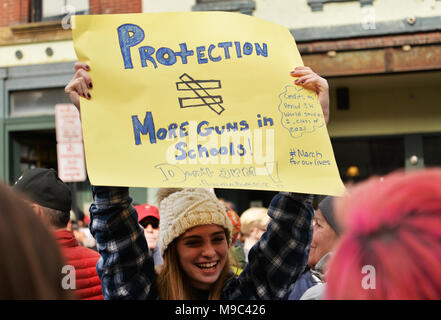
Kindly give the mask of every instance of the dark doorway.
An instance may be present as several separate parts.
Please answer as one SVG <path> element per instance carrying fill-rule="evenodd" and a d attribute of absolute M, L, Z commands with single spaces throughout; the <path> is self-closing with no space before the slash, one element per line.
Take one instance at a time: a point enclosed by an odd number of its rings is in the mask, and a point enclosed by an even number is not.
<path fill-rule="evenodd" d="M 11 132 L 10 135 L 10 165 L 10 182 L 13 183 L 25 172 L 33 168 L 52 168 L 57 170 L 57 151 L 55 130 L 36 130 L 34 131 L 29 131 Z"/>
<path fill-rule="evenodd" d="M 441 167 L 441 135 L 437 134 L 438 135 L 431 135 L 423 136 L 424 164 L 425 162 L 426 167 Z"/>

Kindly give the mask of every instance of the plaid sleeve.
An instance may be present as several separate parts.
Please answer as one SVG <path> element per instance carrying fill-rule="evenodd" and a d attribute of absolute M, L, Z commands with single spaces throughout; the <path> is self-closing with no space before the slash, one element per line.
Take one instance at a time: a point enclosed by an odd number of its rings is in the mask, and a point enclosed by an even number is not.
<path fill-rule="evenodd" d="M 268 210 L 268 215 L 272 218 L 267 230 L 249 252 L 249 263 L 238 277 L 229 281 L 223 291 L 223 299 L 238 299 L 245 300 L 262 299 L 271 300 L 287 298 L 298 276 L 303 272 L 308 260 L 309 246 L 312 239 L 312 221 L 314 213 L 312 206 L 312 195 L 297 194 L 281 192 L 273 198 Z"/>
<path fill-rule="evenodd" d="M 97 264 L 97 271 L 101 280 L 103 296 L 107 299 L 151 299 L 157 297 L 154 286 L 155 280 L 155 275 L 153 259 L 149 252 L 143 230 L 138 223 L 137 212 L 131 204 L 128 188 L 116 187 L 98 187 L 92 186 L 92 192 L 94 201 L 90 208 L 91 217 L 90 230 L 96 241 L 98 250 L 101 256 Z"/>

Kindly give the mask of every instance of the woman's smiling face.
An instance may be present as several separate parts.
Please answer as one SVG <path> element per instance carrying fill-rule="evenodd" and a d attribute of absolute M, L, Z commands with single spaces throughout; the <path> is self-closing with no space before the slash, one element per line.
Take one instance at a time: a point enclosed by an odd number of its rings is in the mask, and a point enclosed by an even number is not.
<path fill-rule="evenodd" d="M 193 227 L 188 230 L 177 239 L 177 248 L 179 261 L 182 268 L 191 281 L 191 285 L 202 290 L 209 290 L 219 277 L 224 267 L 228 257 L 228 244 L 224 228 L 218 225 L 212 224 Z"/>
<path fill-rule="evenodd" d="M 322 257 L 326 254 L 333 251 L 339 241 L 339 237 L 327 222 L 322 213 L 320 209 L 315 212 L 313 227 L 313 235 L 310 247 L 310 251 L 308 261 L 308 266 L 313 267 L 317 264 Z"/>

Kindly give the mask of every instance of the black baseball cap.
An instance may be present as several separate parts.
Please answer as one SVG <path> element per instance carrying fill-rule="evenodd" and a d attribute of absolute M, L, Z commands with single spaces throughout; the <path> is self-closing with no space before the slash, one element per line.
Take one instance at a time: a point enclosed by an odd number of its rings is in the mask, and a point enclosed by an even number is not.
<path fill-rule="evenodd" d="M 54 169 L 38 168 L 34 168 L 24 173 L 17 181 L 12 188 L 21 192 L 27 196 L 36 203 L 42 206 L 65 212 L 70 212 L 72 200 L 70 187 L 59 178 L 57 173 Z"/>

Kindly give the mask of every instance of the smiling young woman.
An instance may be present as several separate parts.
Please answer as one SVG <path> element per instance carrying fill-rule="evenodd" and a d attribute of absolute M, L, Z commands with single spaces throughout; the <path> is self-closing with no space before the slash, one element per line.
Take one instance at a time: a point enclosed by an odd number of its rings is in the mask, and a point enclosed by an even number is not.
<path fill-rule="evenodd" d="M 168 300 L 203 299 L 211 299 L 216 300 L 221 298 L 222 290 L 228 277 L 231 273 L 229 266 L 227 232 L 218 225 L 203 225 L 191 229 L 173 242 L 165 253 L 164 260 L 166 266 L 159 275 L 157 282 L 161 299 Z"/>
<path fill-rule="evenodd" d="M 163 299 L 219 299 L 224 285 L 230 273 L 228 254 L 232 226 L 225 209 L 212 192 L 204 189 L 185 189 L 170 195 L 160 202 L 161 221 L 159 245 L 164 255 L 164 266 L 157 279 L 159 296 Z"/>

